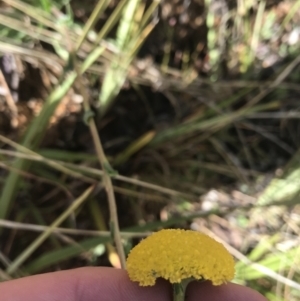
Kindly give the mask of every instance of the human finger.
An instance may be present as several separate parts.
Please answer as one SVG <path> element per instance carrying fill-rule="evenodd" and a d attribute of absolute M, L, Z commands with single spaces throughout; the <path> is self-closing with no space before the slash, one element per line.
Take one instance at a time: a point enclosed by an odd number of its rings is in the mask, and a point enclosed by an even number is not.
<path fill-rule="evenodd" d="M 201 283 L 197 282 L 193 282 L 188 286 L 186 294 L 187 300 L 192 301 L 221 301 L 219 300 L 226 301 L 267 301 L 267 299 L 257 292 L 247 287 L 232 283 L 225 284 L 218 286 L 213 286 L 210 282 L 206 281 Z"/>
<path fill-rule="evenodd" d="M 1 300 L 12 301 L 95 301 L 137 301 L 141 300 L 146 301 L 172 301 L 171 288 L 167 281 L 159 280 L 155 286 L 151 287 L 141 287 L 136 283 L 130 281 L 126 271 L 109 268 L 94 268 L 90 267 L 45 274 L 22 278 L 0 284 L 0 292 Z M 232 283 L 216 287 L 207 282 L 202 283 L 194 282 L 188 287 L 187 294 L 187 300 L 192 301 L 215 300 L 230 301 L 267 301 L 262 296 L 250 289 Z"/>
<path fill-rule="evenodd" d="M 5 282 L 0 284 L 0 300 L 11 301 L 106 301 L 132 301 L 136 300 L 151 301 L 155 300 L 160 301 L 171 300 L 171 292 L 164 281 L 160 281 L 153 287 L 141 287 L 137 284 L 129 280 L 126 271 L 110 268 L 105 268 L 90 267 L 56 272 L 27 277 Z"/>

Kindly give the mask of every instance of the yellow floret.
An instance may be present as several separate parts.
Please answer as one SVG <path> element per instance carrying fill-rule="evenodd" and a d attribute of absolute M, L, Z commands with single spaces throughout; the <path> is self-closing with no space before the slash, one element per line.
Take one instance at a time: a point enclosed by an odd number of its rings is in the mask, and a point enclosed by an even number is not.
<path fill-rule="evenodd" d="M 132 249 L 127 259 L 127 269 L 129 277 L 133 281 L 137 281 L 142 286 L 150 286 L 154 285 L 157 278 L 161 277 L 168 280 L 172 283 L 179 283 L 183 280 L 189 278 L 209 280 L 215 285 L 219 285 L 230 280 L 234 277 L 234 260 L 224 246 L 205 234 L 189 230 L 170 229 L 156 232 L 140 242 L 137 246 Z"/>

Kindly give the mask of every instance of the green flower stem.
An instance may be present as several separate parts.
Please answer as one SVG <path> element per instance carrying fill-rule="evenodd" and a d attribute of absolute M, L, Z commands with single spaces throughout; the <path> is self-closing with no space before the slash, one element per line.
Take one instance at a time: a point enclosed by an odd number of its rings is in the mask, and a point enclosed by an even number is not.
<path fill-rule="evenodd" d="M 173 288 L 173 301 L 184 301 L 185 299 L 185 295 L 186 289 L 188 285 L 193 279 L 190 278 L 182 280 L 180 283 L 174 283 L 172 284 Z"/>

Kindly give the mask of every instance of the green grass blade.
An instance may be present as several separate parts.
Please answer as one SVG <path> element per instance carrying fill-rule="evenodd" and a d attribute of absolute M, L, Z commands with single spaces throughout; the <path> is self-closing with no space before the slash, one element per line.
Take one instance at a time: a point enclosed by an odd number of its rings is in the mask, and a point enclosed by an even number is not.
<path fill-rule="evenodd" d="M 49 119 L 53 114 L 56 107 L 63 96 L 65 95 L 72 85 L 76 77 L 76 73 L 72 72 L 67 77 L 65 81 L 53 91 L 47 99 L 44 105 L 40 114 L 35 118 L 33 122 L 28 129 L 28 130 L 22 143 L 23 146 L 30 149 L 35 149 L 39 143 L 48 124 Z M 21 170 L 25 170 L 29 165 L 29 161 L 22 159 L 16 159 L 12 165 L 12 170 L 9 174 L 6 181 L 1 194 L 0 201 L 0 218 L 4 218 L 8 216 L 19 187 L 21 179 L 21 175 L 15 171 Z"/>
<path fill-rule="evenodd" d="M 140 0 L 129 0 L 124 10 L 123 11 L 123 15 L 120 21 L 117 32 L 116 41 L 117 47 L 122 51 L 124 51 L 127 46 L 129 41 L 132 39 L 132 35 L 134 34 L 132 31 L 133 23 L 135 22 L 134 17 L 135 13 L 140 2 Z"/>
<path fill-rule="evenodd" d="M 274 108 L 278 107 L 279 103 L 277 102 L 261 105 L 254 107 L 250 110 L 245 109 L 241 109 L 238 111 L 210 118 L 210 119 L 183 124 L 165 130 L 157 134 L 154 138 L 149 144 L 154 146 L 174 138 L 193 133 L 200 130 L 216 130 L 224 127 L 234 122 L 246 117 L 248 115 L 258 111 Z"/>
<path fill-rule="evenodd" d="M 128 49 L 128 42 L 131 41 L 132 37 L 135 34 L 132 31 L 134 20 L 134 16 L 140 1 L 141 0 L 129 0 L 125 6 L 123 10 L 123 14 L 121 18 L 120 23 L 117 30 L 117 34 L 115 43 L 118 48 L 118 53 L 116 53 L 114 58 L 104 78 L 102 85 L 101 91 L 99 97 L 99 105 L 101 109 L 102 116 L 105 113 L 112 102 L 119 93 L 121 88 L 125 81 L 129 64 L 131 63 L 131 60 L 127 53 Z"/>
<path fill-rule="evenodd" d="M 96 238 L 92 238 L 81 241 L 78 245 L 73 245 L 61 248 L 62 249 L 52 251 L 42 255 L 36 259 L 31 262 L 31 263 L 24 267 L 23 271 L 30 274 L 36 273 L 52 265 L 74 257 L 80 254 L 85 250 L 87 251 L 92 248 L 100 244 L 104 244 L 112 240 L 108 237 L 100 237 Z"/>
<path fill-rule="evenodd" d="M 49 159 L 54 160 L 58 160 L 66 162 L 79 161 L 97 162 L 97 156 L 81 152 L 76 152 L 63 150 L 53 149 L 39 149 L 38 154 Z"/>
<path fill-rule="evenodd" d="M 276 178 L 272 180 L 265 190 L 258 199 L 257 203 L 260 205 L 272 204 L 275 205 L 290 205 L 288 206 L 299 204 L 300 186 L 300 167 L 290 172 L 286 177 L 282 178 Z M 299 166 L 299 163 L 296 165 Z"/>
<path fill-rule="evenodd" d="M 8 268 L 6 272 L 8 273 L 6 274 L 11 274 L 15 272 L 41 244 L 50 236 L 54 229 L 60 225 L 65 219 L 85 201 L 94 189 L 94 186 L 91 186 L 79 197 L 73 202 L 71 206 L 58 217 L 46 231 L 41 234 L 22 252 L 12 263 Z"/>
<path fill-rule="evenodd" d="M 105 23 L 100 32 L 99 32 L 95 42 L 96 46 L 99 42 L 103 41 L 102 40 L 113 27 L 118 21 L 121 14 L 128 0 L 122 0 L 118 5 Z"/>
<path fill-rule="evenodd" d="M 85 25 L 82 35 L 80 37 L 77 42 L 75 49 L 77 51 L 79 50 L 81 46 L 88 34 L 88 33 L 98 20 L 100 14 L 105 10 L 108 5 L 110 1 L 108 0 L 99 0 L 94 10 L 93 10 L 92 14 Z"/>
<path fill-rule="evenodd" d="M 295 248 L 283 253 L 277 253 L 269 255 L 267 257 L 256 263 L 263 267 L 265 267 L 274 272 L 279 272 L 280 270 L 284 270 L 289 269 L 292 265 L 299 252 L 299 248 Z M 244 264 L 236 265 L 236 275 L 240 278 L 246 280 L 253 280 L 265 277 L 267 275 L 261 270 L 256 269 L 250 264 Z M 299 287 L 300 289 L 300 284 Z"/>
<path fill-rule="evenodd" d="M 251 261 L 257 261 L 262 258 L 262 256 L 270 252 L 275 243 L 277 243 L 280 238 L 280 234 L 276 234 L 271 237 L 265 239 L 263 238 L 259 241 L 258 245 L 252 250 L 248 257 Z"/>
<path fill-rule="evenodd" d="M 144 7 L 140 2 L 140 0 L 130 0 L 124 10 L 124 12 L 117 31 L 116 44 L 119 50 L 108 69 L 104 78 L 101 91 L 99 97 L 99 104 L 101 115 L 104 115 L 109 107 L 120 91 L 126 79 L 128 68 L 135 56 L 137 52 L 149 33 L 153 29 L 154 25 L 148 26 L 145 28 L 141 28 L 141 24 L 144 24 L 150 17 L 150 12 L 153 12 L 159 2 L 155 2 L 145 13 L 144 18 L 135 19 L 139 9 L 143 12 Z"/>

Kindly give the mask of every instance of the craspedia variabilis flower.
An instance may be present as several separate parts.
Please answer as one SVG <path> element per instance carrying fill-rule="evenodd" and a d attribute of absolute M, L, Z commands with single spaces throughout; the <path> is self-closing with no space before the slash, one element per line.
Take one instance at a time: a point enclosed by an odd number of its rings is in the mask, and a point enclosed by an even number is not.
<path fill-rule="evenodd" d="M 209 280 L 215 285 L 219 285 L 233 279 L 234 275 L 234 262 L 233 258 L 223 245 L 205 234 L 189 230 L 169 229 L 156 232 L 145 239 L 132 249 L 127 259 L 127 269 L 130 280 L 138 282 L 142 286 L 150 286 L 154 285 L 157 278 L 161 277 L 168 280 L 172 283 L 180 283 L 182 280 L 190 278 L 197 280 Z"/>

